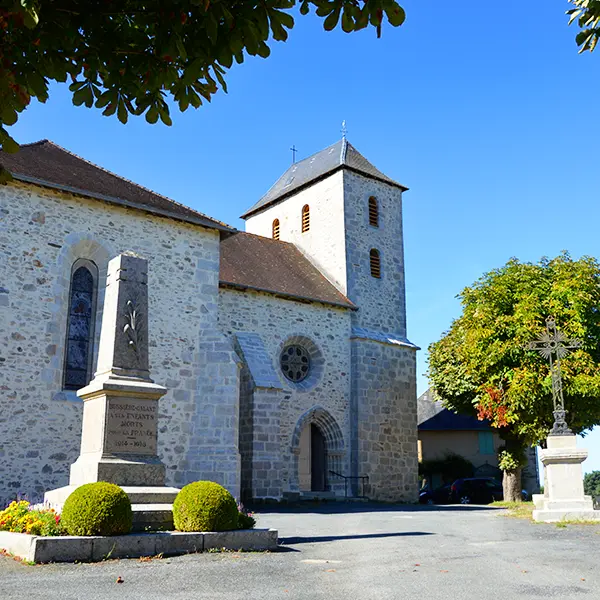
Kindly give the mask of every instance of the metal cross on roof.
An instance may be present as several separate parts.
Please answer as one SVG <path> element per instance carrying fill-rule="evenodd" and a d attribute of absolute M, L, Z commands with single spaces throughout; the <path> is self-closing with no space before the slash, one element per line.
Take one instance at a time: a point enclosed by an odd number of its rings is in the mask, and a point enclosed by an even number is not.
<path fill-rule="evenodd" d="M 566 412 L 564 406 L 564 401 L 562 385 L 561 366 L 560 360 L 566 356 L 570 350 L 579 348 L 583 342 L 577 339 L 569 340 L 557 327 L 553 317 L 547 317 L 546 322 L 546 331 L 538 340 L 530 342 L 526 345 L 526 349 L 538 351 L 544 358 L 549 359 L 552 379 L 552 390 L 554 409 L 554 423 L 550 435 L 573 435 L 565 420 Z"/>
<path fill-rule="evenodd" d="M 292 151 L 293 157 L 293 164 L 295 164 L 296 160 L 296 154 L 298 151 L 295 146 L 294 144 L 290 149 Z"/>
<path fill-rule="evenodd" d="M 345 140 L 347 136 L 347 131 L 346 120 L 343 120 L 342 123 L 342 130 L 341 128 L 342 138 Z"/>

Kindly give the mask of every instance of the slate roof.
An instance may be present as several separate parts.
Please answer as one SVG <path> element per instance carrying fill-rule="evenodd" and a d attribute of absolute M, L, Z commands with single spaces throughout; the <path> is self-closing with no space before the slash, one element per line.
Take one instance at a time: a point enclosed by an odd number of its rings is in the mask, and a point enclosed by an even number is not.
<path fill-rule="evenodd" d="M 297 300 L 314 301 L 350 309 L 356 308 L 348 298 L 338 291 L 304 255 L 293 244 L 248 233 L 237 232 L 221 240 L 220 267 L 220 286 L 262 291 Z"/>
<path fill-rule="evenodd" d="M 407 188 L 383 174 L 363 156 L 346 140 L 342 139 L 329 147 L 293 165 L 288 169 L 259 201 L 241 216 L 244 220 L 253 214 L 301 189 L 311 183 L 330 175 L 339 170 L 344 168 L 384 182 L 406 191 Z"/>
<path fill-rule="evenodd" d="M 230 227 L 223 223 L 108 171 L 76 155 L 48 140 L 42 140 L 34 143 L 21 145 L 18 153 L 10 154 L 0 151 L 0 165 L 9 171 L 16 180 L 74 193 L 86 197 L 143 210 L 155 214 L 211 228 L 230 231 Z"/>
<path fill-rule="evenodd" d="M 480 421 L 474 416 L 470 416 L 454 413 L 443 406 L 441 401 L 435 399 L 434 392 L 430 388 L 420 396 L 417 401 L 418 417 L 418 431 L 489 431 L 491 427 L 488 420 Z"/>

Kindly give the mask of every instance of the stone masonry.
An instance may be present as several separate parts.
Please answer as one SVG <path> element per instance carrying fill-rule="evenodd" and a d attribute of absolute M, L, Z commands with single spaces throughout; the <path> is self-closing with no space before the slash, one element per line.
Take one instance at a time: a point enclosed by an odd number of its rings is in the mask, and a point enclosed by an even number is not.
<path fill-rule="evenodd" d="M 227 428 L 228 422 L 219 427 L 222 398 L 238 385 L 227 378 L 237 376 L 238 368 L 230 341 L 219 333 L 208 334 L 217 329 L 219 253 L 219 232 L 72 195 L 16 183 L 0 187 L 0 397 L 0 504 L 22 493 L 39 500 L 45 491 L 68 484 L 69 466 L 78 457 L 81 429 L 82 403 L 73 391 L 62 391 L 62 376 L 70 275 L 73 262 L 80 257 L 94 262 L 99 269 L 95 367 L 108 259 L 130 249 L 149 260 L 150 365 L 154 378 L 168 387 L 168 394 L 159 402 L 158 453 L 167 468 L 167 484 L 180 484 L 212 474 L 231 484 L 238 459 L 232 449 L 219 457 L 220 465 L 199 458 L 206 442 L 193 441 L 191 433 L 210 429 L 231 448 L 234 436 Z M 198 361 L 203 353 L 212 353 L 209 372 Z"/>

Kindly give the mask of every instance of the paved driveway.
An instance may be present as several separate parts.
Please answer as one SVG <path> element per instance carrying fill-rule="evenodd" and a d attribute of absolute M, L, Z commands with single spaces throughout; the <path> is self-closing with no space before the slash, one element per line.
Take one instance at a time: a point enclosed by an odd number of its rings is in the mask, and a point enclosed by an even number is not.
<path fill-rule="evenodd" d="M 570 526 L 540 525 L 501 516 L 501 511 L 480 507 L 398 507 L 363 505 L 328 505 L 293 511 L 265 512 L 259 515 L 259 526 L 278 528 L 283 542 L 280 553 L 209 553 L 142 562 L 136 559 L 91 564 L 27 566 L 0 556 L 0 600 L 62 599 L 66 600 L 127 599 L 161 600 L 182 599 L 370 599 L 427 600 L 448 599 L 509 600 L 552 597 L 563 600 L 600 597 L 599 526 Z M 121 585 L 114 582 L 119 575 L 125 580 Z"/>

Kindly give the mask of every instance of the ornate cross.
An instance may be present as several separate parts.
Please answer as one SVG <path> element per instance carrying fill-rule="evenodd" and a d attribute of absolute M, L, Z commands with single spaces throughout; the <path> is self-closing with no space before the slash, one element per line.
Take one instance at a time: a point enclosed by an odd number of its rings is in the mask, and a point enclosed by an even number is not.
<path fill-rule="evenodd" d="M 566 356 L 570 350 L 579 348 L 583 342 L 575 339 L 570 340 L 557 328 L 553 317 L 547 317 L 546 322 L 546 332 L 537 340 L 526 344 L 527 349 L 537 351 L 545 358 L 549 360 L 552 380 L 552 390 L 554 409 L 554 423 L 550 435 L 573 435 L 566 422 L 563 392 L 560 360 Z"/>
<path fill-rule="evenodd" d="M 296 154 L 298 151 L 295 147 L 295 145 L 294 145 L 289 149 L 292 151 L 293 157 L 293 164 L 295 164 L 296 160 Z"/>

